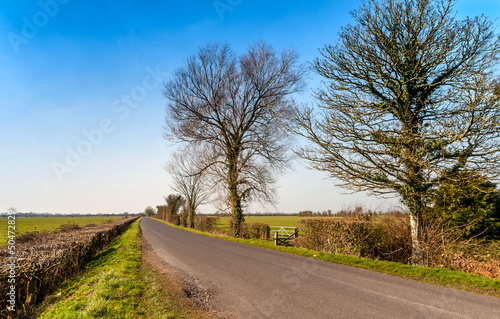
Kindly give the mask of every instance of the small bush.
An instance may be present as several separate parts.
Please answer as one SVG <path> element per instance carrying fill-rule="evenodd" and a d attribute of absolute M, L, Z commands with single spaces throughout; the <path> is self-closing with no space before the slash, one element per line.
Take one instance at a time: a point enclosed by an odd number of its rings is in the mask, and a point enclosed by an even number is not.
<path fill-rule="evenodd" d="M 472 172 L 463 172 L 456 175 L 457 181 L 451 182 L 447 181 L 443 182 L 442 186 L 435 192 L 433 200 L 433 207 L 429 212 L 427 217 L 431 219 L 444 222 L 445 228 L 455 228 L 457 227 L 461 229 L 460 236 L 465 239 L 476 237 L 480 237 L 494 239 L 500 239 L 500 196 L 496 188 L 497 184 L 486 180 L 483 176 L 479 176 Z"/>
<path fill-rule="evenodd" d="M 180 226 L 183 227 L 188 227 L 188 209 L 187 205 L 183 205 L 182 210 L 181 208 L 180 219 Z"/>
<path fill-rule="evenodd" d="M 167 221 L 172 224 L 179 226 L 181 222 L 180 216 L 178 215 L 167 215 Z"/>
<path fill-rule="evenodd" d="M 196 216 L 195 219 L 195 229 L 205 232 L 215 232 L 218 219 L 218 217 L 206 216 Z"/>
<path fill-rule="evenodd" d="M 56 229 L 56 231 L 63 232 L 69 232 L 75 230 L 82 229 L 82 227 L 77 224 L 73 223 L 66 223 L 68 224 L 63 224 Z"/>
<path fill-rule="evenodd" d="M 15 241 L 19 244 L 24 243 L 38 243 L 39 241 L 46 233 L 35 231 L 31 232 L 28 232 L 16 237 Z"/>
<path fill-rule="evenodd" d="M 243 226 L 243 232 L 242 237 L 248 239 L 267 239 L 268 231 L 268 224 L 262 223 L 244 223 Z"/>
<path fill-rule="evenodd" d="M 267 238 L 268 232 L 268 224 L 262 223 L 247 223 L 245 222 L 240 225 L 241 229 L 240 230 L 240 237 L 246 239 L 269 239 Z M 229 233 L 232 234 L 234 233 L 233 224 L 233 222 L 231 218 L 229 221 Z"/>

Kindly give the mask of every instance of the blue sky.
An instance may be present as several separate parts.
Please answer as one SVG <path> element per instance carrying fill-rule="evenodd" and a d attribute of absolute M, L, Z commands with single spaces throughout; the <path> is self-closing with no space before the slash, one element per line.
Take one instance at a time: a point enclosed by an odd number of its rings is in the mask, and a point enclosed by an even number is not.
<path fill-rule="evenodd" d="M 271 44 L 278 50 L 293 47 L 300 53 L 302 63 L 318 57 L 318 48 L 335 41 L 339 30 L 351 21 L 349 11 L 357 7 L 361 1 L 254 1 L 246 0 L 194 1 L 111 1 L 51 0 L 31 1 L 2 1 L 0 5 L 0 110 L 0 150 L 1 160 L 0 212 L 12 206 L 21 211 L 51 212 L 60 213 L 136 212 L 162 203 L 162 196 L 170 194 L 170 179 L 163 166 L 176 146 L 169 144 L 162 138 L 165 102 L 162 93 L 162 82 L 168 80 L 172 71 L 183 64 L 186 58 L 196 52 L 197 48 L 211 42 L 228 42 L 237 53 L 241 53 L 253 42 L 261 39 Z M 396 200 L 384 201 L 362 195 L 346 195 L 321 173 L 307 170 L 303 162 L 297 161 L 291 171 L 279 179 L 279 212 L 296 213 L 301 210 L 336 210 L 359 203 L 372 208 L 382 208 L 397 204 Z M 496 0 L 459 0 L 456 6 L 460 17 L 484 13 L 494 19 L 500 17 L 500 2 Z M 311 89 L 318 85 L 319 79 L 313 75 L 309 82 Z M 311 103 L 310 92 L 306 91 L 299 99 Z M 265 211 L 262 207 L 252 206 L 251 211 Z M 210 212 L 214 209 L 206 206 L 203 211 Z"/>

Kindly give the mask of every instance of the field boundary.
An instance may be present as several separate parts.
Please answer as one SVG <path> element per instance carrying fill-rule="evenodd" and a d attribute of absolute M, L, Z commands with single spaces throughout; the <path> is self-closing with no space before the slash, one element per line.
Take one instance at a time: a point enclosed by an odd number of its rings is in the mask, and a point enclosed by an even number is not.
<path fill-rule="evenodd" d="M 46 233 L 27 242 L 17 244 L 16 263 L 17 271 L 15 281 L 15 306 L 14 311 L 8 309 L 5 298 L 0 303 L 0 314 L 9 317 L 23 317 L 28 316 L 34 306 L 40 303 L 47 294 L 51 293 L 56 286 L 81 270 L 86 264 L 94 259 L 99 253 L 108 248 L 112 241 L 127 230 L 132 223 L 139 218 L 135 217 L 124 220 L 119 220 L 96 229 L 92 227 L 57 233 Z M 9 274 L 9 268 L 1 268 L 0 273 L 0 281 L 7 281 Z M 8 285 L 1 285 L 0 290 L 0 295 L 7 296 Z M 6 255 L 6 247 L 0 247 L 0 254 Z"/>
<path fill-rule="evenodd" d="M 66 227 L 76 225 L 83 228 L 90 224 L 93 225 L 101 225 L 111 221 L 115 221 L 123 218 L 123 216 L 71 216 L 67 217 L 59 216 L 33 216 L 29 217 L 25 216 L 18 216 L 16 212 L 15 217 L 15 236 L 18 238 L 26 234 L 35 233 L 51 233 L 59 231 L 62 227 Z M 0 232 L 0 247 L 7 246 L 7 232 Z M 2 230 L 7 228 L 7 217 L 0 217 L 0 225 L 2 225 Z"/>

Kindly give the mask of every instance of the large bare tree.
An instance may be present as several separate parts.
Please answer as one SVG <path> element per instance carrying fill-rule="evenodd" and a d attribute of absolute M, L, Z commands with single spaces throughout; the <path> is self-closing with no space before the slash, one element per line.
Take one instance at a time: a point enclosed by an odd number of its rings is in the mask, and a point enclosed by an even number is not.
<path fill-rule="evenodd" d="M 278 54 L 269 46 L 261 41 L 250 46 L 247 52 L 240 56 L 236 56 L 227 45 L 219 44 L 208 45 L 200 49 L 197 54 L 188 58 L 185 66 L 178 69 L 174 72 L 172 80 L 165 84 L 164 96 L 168 99 L 166 122 L 168 131 L 167 137 L 187 144 L 203 151 L 203 156 L 198 158 L 201 168 L 211 179 L 214 186 L 224 190 L 224 196 L 232 210 L 235 237 L 239 237 L 241 224 L 244 220 L 242 209 L 244 203 L 255 199 L 270 201 L 274 200 L 272 184 L 275 180 L 275 174 L 284 168 L 289 159 L 289 140 L 287 132 L 281 129 L 291 118 L 291 111 L 294 105 L 291 95 L 301 89 L 304 69 L 297 64 L 298 55 L 292 49 Z"/>
<path fill-rule="evenodd" d="M 342 186 L 355 191 L 368 191 L 377 195 L 392 193 L 400 196 L 410 213 L 413 252 L 412 264 L 422 264 L 421 240 L 423 216 L 430 203 L 430 193 L 444 180 L 453 181 L 458 172 L 470 169 L 490 178 L 495 178 L 499 172 L 500 157 L 499 132 L 499 87 L 492 70 L 499 58 L 500 42 L 492 24 L 485 16 L 457 20 L 453 8 L 455 0 L 366 0 L 352 14 L 356 24 L 342 28 L 337 44 L 325 46 L 321 51 L 322 57 L 314 61 L 313 69 L 325 79 L 324 85 L 315 93 L 319 104 L 319 112 L 310 108 L 296 112 L 301 134 L 311 143 L 300 151 L 300 155 L 309 161 L 313 168 L 326 172 Z"/>
<path fill-rule="evenodd" d="M 174 153 L 171 159 L 166 166 L 167 171 L 170 173 L 173 179 L 173 189 L 182 195 L 186 200 L 187 209 L 188 225 L 191 229 L 195 227 L 195 223 L 196 211 L 199 206 L 207 202 L 210 197 L 211 193 L 204 181 L 205 174 L 199 172 L 201 171 L 196 165 L 196 158 L 203 155 L 198 153 L 194 150 L 190 148 L 181 153 Z"/>

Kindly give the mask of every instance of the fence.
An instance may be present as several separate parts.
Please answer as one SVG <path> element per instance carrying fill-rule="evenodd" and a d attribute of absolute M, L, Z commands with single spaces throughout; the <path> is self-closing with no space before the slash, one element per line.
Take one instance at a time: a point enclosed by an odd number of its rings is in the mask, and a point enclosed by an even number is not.
<path fill-rule="evenodd" d="M 295 240 L 298 236 L 298 228 L 294 227 L 278 226 L 268 226 L 268 238 L 270 238 L 270 234 L 273 234 L 273 237 L 275 246 L 281 245 L 290 246 L 294 239 Z"/>

